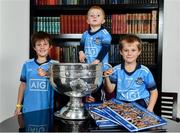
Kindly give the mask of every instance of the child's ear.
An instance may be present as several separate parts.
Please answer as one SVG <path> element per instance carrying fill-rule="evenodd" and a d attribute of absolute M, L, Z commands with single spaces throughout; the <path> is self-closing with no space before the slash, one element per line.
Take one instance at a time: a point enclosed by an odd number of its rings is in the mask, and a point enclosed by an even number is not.
<path fill-rule="evenodd" d="M 50 50 L 54 47 L 51 45 L 50 45 L 48 51 L 52 51 Z"/>
<path fill-rule="evenodd" d="M 122 55 L 122 51 L 120 49 L 120 55 Z"/>
<path fill-rule="evenodd" d="M 138 57 L 140 55 L 142 50 L 139 50 Z"/>
<path fill-rule="evenodd" d="M 89 20 L 87 18 L 87 24 L 89 24 Z"/>
<path fill-rule="evenodd" d="M 106 23 L 105 22 L 105 19 L 103 19 L 102 24 Z"/>
<path fill-rule="evenodd" d="M 34 50 L 36 51 L 36 48 L 34 46 L 33 49 Z"/>

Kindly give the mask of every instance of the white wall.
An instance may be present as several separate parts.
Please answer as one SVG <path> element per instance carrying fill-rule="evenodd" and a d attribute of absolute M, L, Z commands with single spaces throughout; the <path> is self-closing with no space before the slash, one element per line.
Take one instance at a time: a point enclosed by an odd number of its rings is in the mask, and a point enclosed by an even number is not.
<path fill-rule="evenodd" d="M 16 102 L 18 89 L 20 72 L 22 65 L 27 58 L 28 60 L 29 50 L 29 0 L 0 0 L 0 122 L 7 118 L 12 116 L 14 111 Z M 180 83 L 179 85 L 180 79 L 179 77 L 180 73 L 180 55 L 178 55 L 180 48 L 180 17 L 179 13 L 180 5 L 180 0 L 165 0 L 164 13 L 164 22 L 163 57 L 163 78 L 162 91 L 173 91 L 179 93 L 178 98 L 179 96 L 178 109 L 178 115 L 180 118 Z"/>
<path fill-rule="evenodd" d="M 2 119 L 1 116 L 2 112 L 3 114 L 2 110 L 1 101 L 2 101 L 1 97 L 2 91 L 1 87 L 2 89 L 2 76 L 1 76 L 0 77 L 0 123 Z M 0 32 L 0 63 L 1 65 L 2 63 L 1 59 L 2 61 L 2 44 L 1 46 L 2 42 L 2 32 Z M 2 5 L 0 2 L 0 29 L 3 29 L 1 28 L 2 26 L 2 21 L 1 17 L 2 13 Z M 2 66 L 0 65 L 0 76 L 1 74 L 2 72 Z"/>
<path fill-rule="evenodd" d="M 163 68 L 162 89 L 163 91 L 167 91 L 178 92 L 178 117 L 180 117 L 180 74 L 180 54 L 179 56 L 180 50 L 180 7 L 180 1 L 178 0 L 165 0 L 164 11 L 164 27 L 163 46 L 163 65 L 162 63 Z"/>
<path fill-rule="evenodd" d="M 15 108 L 19 83 L 19 78 L 22 65 L 29 57 L 29 4 L 29 0 L 0 0 L 0 108 L 0 122 L 3 120 L 12 116 L 14 112 Z"/>

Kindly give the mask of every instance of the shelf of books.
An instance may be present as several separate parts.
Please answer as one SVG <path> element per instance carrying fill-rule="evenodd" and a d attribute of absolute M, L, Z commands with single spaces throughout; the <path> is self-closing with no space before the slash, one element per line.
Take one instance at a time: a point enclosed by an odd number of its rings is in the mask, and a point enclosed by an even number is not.
<path fill-rule="evenodd" d="M 125 34 L 129 33 L 138 34 L 157 34 L 157 11 L 155 10 L 150 11 L 152 12 L 144 13 L 124 13 L 118 14 L 106 15 L 106 19 L 105 17 L 106 22 L 104 26 L 110 33 L 115 34 Z M 33 17 L 33 30 L 36 31 L 45 31 L 51 34 L 80 34 L 84 32 L 88 27 L 87 23 L 86 22 L 86 15 L 60 15 L 57 17 L 51 17 L 37 16 Z"/>
<path fill-rule="evenodd" d="M 88 26 L 86 22 L 86 16 L 84 15 L 61 15 L 58 17 L 39 17 L 41 16 L 34 17 L 33 22 L 33 32 L 38 31 L 44 31 L 50 33 L 48 34 L 52 34 L 56 43 L 60 44 L 55 46 L 59 50 L 56 50 L 61 57 L 56 58 L 62 62 L 75 62 L 79 61 L 74 59 L 73 60 L 69 59 L 72 57 L 70 56 L 71 55 L 77 55 L 73 57 L 78 57 L 78 45 L 79 45 L 78 41 L 79 41 L 81 37 L 83 32 L 88 28 Z M 127 13 L 119 14 L 107 15 L 106 18 L 106 22 L 104 26 L 113 36 L 113 43 L 118 43 L 118 39 L 120 35 L 131 33 L 136 34 L 142 39 L 157 39 L 157 12 L 158 11 L 154 10 L 149 13 Z M 155 64 L 155 45 L 156 44 L 152 43 L 145 42 L 143 45 L 143 51 L 144 51 L 139 60 L 142 64 L 148 65 Z M 118 45 L 116 44 L 112 44 L 111 47 L 110 54 L 110 58 L 109 58 L 111 63 L 119 63 L 119 58 L 116 59 L 117 55 L 119 54 Z M 70 54 L 68 56 L 64 55 L 64 56 L 60 53 L 64 53 L 64 50 L 66 54 Z M 72 46 L 73 48 L 73 53 L 69 52 L 67 52 L 72 50 Z M 59 46 L 64 46 L 63 47 L 60 48 Z M 150 56 L 150 55 L 154 55 L 154 56 Z M 57 56 L 52 56 L 55 57 Z"/>
<path fill-rule="evenodd" d="M 155 65 L 157 60 L 156 58 L 157 54 L 158 44 L 158 7 L 158 0 L 97 0 L 93 0 L 89 1 L 85 0 L 35 0 L 31 2 L 31 33 L 38 31 L 44 31 L 52 35 L 54 39 L 55 44 L 53 50 L 57 55 L 55 56 L 54 52 L 51 53 L 54 59 L 58 59 L 62 62 L 78 62 L 79 59 L 71 59 L 71 54 L 78 58 L 78 53 L 79 41 L 81 38 L 82 34 L 88 27 L 86 20 L 86 13 L 88 9 L 91 5 L 100 5 L 105 10 L 106 14 L 104 27 L 111 33 L 113 38 L 111 46 L 109 55 L 110 63 L 116 64 L 121 62 L 120 56 L 116 56 L 119 54 L 118 45 L 119 39 L 122 35 L 127 34 L 136 34 L 144 41 L 143 46 L 143 52 L 139 60 L 142 63 L 146 65 Z M 66 51 L 65 53 L 69 55 L 63 55 L 64 51 Z M 77 11 L 84 11 L 84 14 Z"/>

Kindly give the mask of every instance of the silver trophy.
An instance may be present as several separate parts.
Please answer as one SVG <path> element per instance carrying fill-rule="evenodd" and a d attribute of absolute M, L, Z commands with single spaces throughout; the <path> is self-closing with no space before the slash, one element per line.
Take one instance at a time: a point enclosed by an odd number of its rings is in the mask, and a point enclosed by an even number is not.
<path fill-rule="evenodd" d="M 88 112 L 84 109 L 84 105 L 81 98 L 91 93 L 96 90 L 97 86 L 101 83 L 102 75 L 102 65 L 101 63 L 97 64 L 75 63 L 55 63 L 50 66 L 49 75 L 50 81 L 54 88 L 57 92 L 62 93 L 70 97 L 70 100 L 67 105 L 63 107 L 60 111 L 55 112 L 55 116 L 59 117 L 60 118 L 72 120 L 83 120 L 88 118 L 89 116 Z"/>

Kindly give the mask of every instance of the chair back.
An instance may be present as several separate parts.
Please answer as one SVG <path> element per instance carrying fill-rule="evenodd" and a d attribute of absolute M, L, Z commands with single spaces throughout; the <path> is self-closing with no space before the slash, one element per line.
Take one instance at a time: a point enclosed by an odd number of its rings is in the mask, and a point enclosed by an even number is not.
<path fill-rule="evenodd" d="M 176 120 L 177 118 L 177 93 L 173 92 L 162 92 L 161 95 L 161 115 L 162 117 L 171 119 Z"/>

